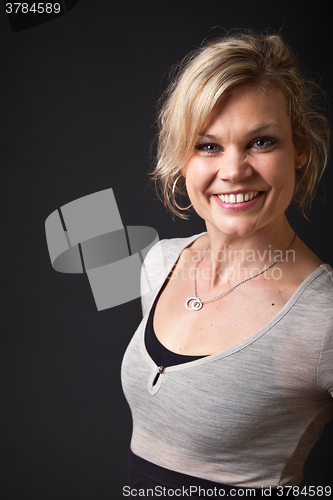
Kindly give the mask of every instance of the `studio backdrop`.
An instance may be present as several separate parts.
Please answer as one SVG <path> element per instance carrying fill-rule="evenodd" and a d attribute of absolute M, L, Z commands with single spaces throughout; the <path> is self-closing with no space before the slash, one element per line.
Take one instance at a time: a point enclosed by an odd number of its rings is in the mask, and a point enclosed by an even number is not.
<path fill-rule="evenodd" d="M 147 174 L 153 163 L 157 100 L 169 83 L 169 69 L 204 40 L 219 36 L 234 28 L 271 29 L 279 31 L 298 54 L 304 68 L 323 88 L 328 104 L 332 104 L 333 66 L 331 55 L 332 31 L 329 12 L 305 2 L 213 1 L 111 2 L 107 0 L 61 0 L 57 2 L 16 4 L 4 1 L 0 6 L 1 74 L 1 248 L 2 252 L 1 379 L 1 499 L 6 500 L 103 500 L 122 497 L 122 489 L 127 484 L 126 465 L 131 433 L 131 416 L 120 384 L 120 366 L 125 349 L 141 320 L 140 293 L 138 283 L 142 262 L 151 245 L 164 238 L 188 236 L 206 230 L 203 222 L 192 211 L 188 221 L 173 218 L 163 207 Z M 332 195 L 333 166 L 331 161 L 307 222 L 292 205 L 287 213 L 290 223 L 304 242 L 325 262 L 333 264 Z M 304 468 L 303 485 L 326 485 L 332 482 L 333 425 L 329 423 Z"/>

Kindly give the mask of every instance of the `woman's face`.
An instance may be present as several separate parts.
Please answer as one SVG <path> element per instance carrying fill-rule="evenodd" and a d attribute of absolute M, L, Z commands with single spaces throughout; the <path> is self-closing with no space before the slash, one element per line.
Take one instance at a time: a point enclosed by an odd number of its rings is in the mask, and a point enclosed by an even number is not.
<path fill-rule="evenodd" d="M 187 191 L 194 208 L 205 221 L 208 230 L 213 229 L 230 236 L 247 236 L 264 227 L 278 227 L 276 223 L 285 219 L 284 213 L 290 202 L 293 194 L 295 181 L 295 169 L 300 168 L 306 157 L 297 153 L 293 145 L 290 121 L 287 114 L 286 100 L 282 92 L 276 89 L 263 90 L 255 87 L 244 87 L 227 96 L 218 109 L 211 114 L 197 140 L 195 147 L 182 171 L 186 178 Z"/>

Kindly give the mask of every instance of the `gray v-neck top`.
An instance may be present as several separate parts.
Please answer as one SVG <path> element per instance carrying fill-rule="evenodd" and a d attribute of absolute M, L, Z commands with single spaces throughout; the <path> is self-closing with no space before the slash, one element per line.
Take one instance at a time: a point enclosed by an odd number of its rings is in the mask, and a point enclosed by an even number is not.
<path fill-rule="evenodd" d="M 163 240 L 154 246 L 147 255 L 142 269 L 142 296 L 143 318 L 124 355 L 122 366 L 122 386 L 132 413 L 133 427 L 131 446 L 133 453 L 157 465 L 182 473 L 213 481 L 236 486 L 261 487 L 298 484 L 302 478 L 302 468 L 309 452 L 320 435 L 325 424 L 333 415 L 333 270 L 328 264 L 323 264 L 308 276 L 277 315 L 258 331 L 243 341 L 218 353 L 190 362 L 168 367 L 162 372 L 154 385 L 159 368 L 150 357 L 145 347 L 144 336 L 146 324 L 152 304 L 183 249 L 201 235 L 196 235 L 189 238 Z"/>

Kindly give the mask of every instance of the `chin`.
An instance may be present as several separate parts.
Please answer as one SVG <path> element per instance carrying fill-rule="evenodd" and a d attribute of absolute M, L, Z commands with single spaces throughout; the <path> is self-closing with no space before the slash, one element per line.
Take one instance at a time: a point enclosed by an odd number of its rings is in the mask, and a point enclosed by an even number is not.
<path fill-rule="evenodd" d="M 212 231 L 215 233 L 220 233 L 225 236 L 232 237 L 246 237 L 251 235 L 263 226 L 257 223 L 260 221 L 241 220 L 241 217 L 236 221 L 234 217 L 233 220 L 228 223 L 224 220 L 221 224 L 215 221 L 205 221 L 208 232 Z"/>
<path fill-rule="evenodd" d="M 277 211 L 271 210 L 262 210 L 251 214 L 242 212 L 223 215 L 219 217 L 213 216 L 213 214 L 207 214 L 207 218 L 203 217 L 206 223 L 207 231 L 217 235 L 220 233 L 222 236 L 243 238 L 248 237 L 260 230 L 272 231 L 274 232 L 285 225 L 286 218 L 283 204 Z"/>

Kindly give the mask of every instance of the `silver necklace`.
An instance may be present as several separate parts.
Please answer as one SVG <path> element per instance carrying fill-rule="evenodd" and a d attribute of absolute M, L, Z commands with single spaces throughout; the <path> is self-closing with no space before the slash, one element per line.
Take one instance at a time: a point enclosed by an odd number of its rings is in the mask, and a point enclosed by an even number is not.
<path fill-rule="evenodd" d="M 197 311 L 202 308 L 204 303 L 206 303 L 214 301 L 229 293 L 237 287 L 246 282 L 257 277 L 272 267 L 284 258 L 287 253 L 291 250 L 295 243 L 297 237 L 296 232 L 294 238 L 291 244 L 283 254 L 266 268 L 253 276 L 249 277 L 238 283 L 225 292 L 221 294 L 210 299 L 203 300 L 199 299 L 197 291 L 196 271 L 198 266 L 205 256 L 210 246 L 210 243 L 207 247 L 202 256 L 196 265 L 194 269 L 194 296 L 187 299 L 185 303 L 186 309 L 193 311 Z"/>

